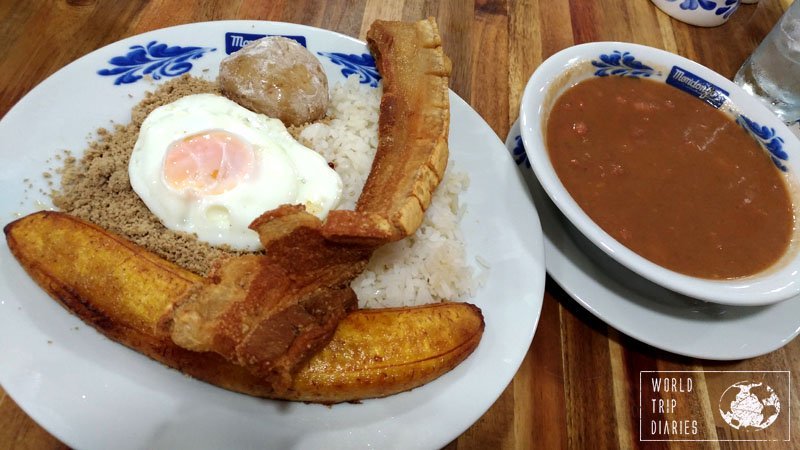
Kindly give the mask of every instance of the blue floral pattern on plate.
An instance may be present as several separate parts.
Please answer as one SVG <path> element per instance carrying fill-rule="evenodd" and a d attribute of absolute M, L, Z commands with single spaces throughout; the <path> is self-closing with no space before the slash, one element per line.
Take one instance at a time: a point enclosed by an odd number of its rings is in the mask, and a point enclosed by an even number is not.
<path fill-rule="evenodd" d="M 360 78 L 360 83 L 364 84 L 368 84 L 373 87 L 377 87 L 381 78 L 377 70 L 375 61 L 372 55 L 368 53 L 364 53 L 360 55 L 356 54 L 348 54 L 332 52 L 318 52 L 319 55 L 327 57 L 335 64 L 343 67 L 341 72 L 346 78 L 354 74 L 358 74 Z"/>
<path fill-rule="evenodd" d="M 609 54 L 602 54 L 598 56 L 599 60 L 594 60 L 590 63 L 599 69 L 594 72 L 594 75 L 602 77 L 612 75 L 634 77 L 649 77 L 655 74 L 655 70 L 639 61 L 629 52 L 621 52 L 616 50 Z"/>
<path fill-rule="evenodd" d="M 526 152 L 520 135 L 516 135 L 514 139 L 514 147 L 512 153 L 513 158 L 515 162 L 518 166 L 524 166 L 531 169 L 531 164 Z"/>
<path fill-rule="evenodd" d="M 130 47 L 130 51 L 125 56 L 116 56 L 107 62 L 115 67 L 98 70 L 97 73 L 102 76 L 117 76 L 114 82 L 115 85 L 134 83 L 146 75 L 150 75 L 154 79 L 158 80 L 163 76 L 172 77 L 184 74 L 192 69 L 192 64 L 189 60 L 201 58 L 205 53 L 215 51 L 215 48 L 199 47 L 192 46 L 188 47 L 172 46 L 156 41 L 151 41 L 146 46 L 136 45 Z"/>
<path fill-rule="evenodd" d="M 739 7 L 739 0 L 724 0 L 724 4 L 719 7 L 719 2 L 712 0 L 667 0 L 671 2 L 682 1 L 679 7 L 684 10 L 688 10 L 692 11 L 700 8 L 708 11 L 715 10 L 715 15 L 721 15 L 727 19 Z"/>
<path fill-rule="evenodd" d="M 736 122 L 746 130 L 752 137 L 758 141 L 763 148 L 769 151 L 772 161 L 781 171 L 785 172 L 789 170 L 782 162 L 788 160 L 788 155 L 783 149 L 784 139 L 778 136 L 775 129 L 765 125 L 763 126 L 741 114 L 736 117 Z"/>

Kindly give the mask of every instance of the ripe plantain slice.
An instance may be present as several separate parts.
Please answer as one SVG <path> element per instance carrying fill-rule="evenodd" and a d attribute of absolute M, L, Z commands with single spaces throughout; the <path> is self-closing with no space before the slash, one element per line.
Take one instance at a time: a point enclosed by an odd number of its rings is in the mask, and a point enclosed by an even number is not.
<path fill-rule="evenodd" d="M 154 326 L 174 299 L 182 297 L 193 284 L 201 282 L 202 278 L 169 262 L 138 246 L 97 226 L 63 213 L 43 211 L 22 218 L 7 225 L 4 229 L 10 250 L 33 279 L 51 295 L 83 320 L 99 325 L 114 333 L 125 333 L 124 327 L 143 333 L 155 334 Z"/>
<path fill-rule="evenodd" d="M 484 329 L 483 317 L 478 307 L 465 303 L 440 303 L 421 307 L 381 309 L 362 309 L 348 315 L 339 325 L 333 339 L 296 375 L 292 388 L 285 395 L 297 400 L 328 403 L 383 396 L 417 387 L 435 379 L 455 367 L 477 347 Z"/>
<path fill-rule="evenodd" d="M 464 303 L 444 303 L 420 307 L 357 311 L 349 315 L 341 322 L 331 341 L 297 373 L 290 388 L 277 391 L 266 381 L 255 376 L 246 369 L 228 362 L 216 353 L 190 351 L 175 345 L 169 337 L 156 331 L 161 315 L 200 278 L 101 228 L 66 214 L 54 212 L 39 212 L 10 223 L 4 229 L 10 250 L 33 279 L 63 306 L 110 338 L 191 376 L 230 390 L 263 397 L 326 403 L 332 403 L 391 395 L 422 385 L 449 371 L 467 357 L 478 346 L 484 327 L 483 317 L 477 307 Z"/>

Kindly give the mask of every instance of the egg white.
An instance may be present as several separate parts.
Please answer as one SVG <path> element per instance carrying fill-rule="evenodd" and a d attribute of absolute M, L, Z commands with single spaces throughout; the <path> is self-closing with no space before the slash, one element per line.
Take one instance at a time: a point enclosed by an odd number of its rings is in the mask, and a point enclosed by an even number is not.
<path fill-rule="evenodd" d="M 212 94 L 198 94 L 185 97 L 153 110 L 143 122 L 129 162 L 129 175 L 132 188 L 151 211 L 168 229 L 195 234 L 199 240 L 218 246 L 226 245 L 234 249 L 252 251 L 261 248 L 257 234 L 247 226 L 261 214 L 284 204 L 304 204 L 309 212 L 323 219 L 340 201 L 343 181 L 322 156 L 294 140 L 280 120 L 252 112 L 226 98 Z M 230 190 L 216 195 L 201 195 L 190 189 L 179 190 L 171 187 L 164 179 L 163 168 L 166 154 L 171 144 L 189 136 L 215 130 L 223 130 L 236 136 L 252 146 L 255 156 L 254 166 L 251 173 Z"/>

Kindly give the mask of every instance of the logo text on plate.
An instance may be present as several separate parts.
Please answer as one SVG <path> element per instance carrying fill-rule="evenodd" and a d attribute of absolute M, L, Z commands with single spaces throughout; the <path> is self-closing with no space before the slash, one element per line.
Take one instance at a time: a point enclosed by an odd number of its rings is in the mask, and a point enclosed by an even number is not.
<path fill-rule="evenodd" d="M 305 36 L 293 35 L 256 34 L 228 32 L 225 35 L 225 40 L 226 54 L 232 54 L 251 42 L 268 36 L 280 36 L 294 40 L 305 47 L 306 47 L 306 40 Z"/>
<path fill-rule="evenodd" d="M 708 103 L 716 108 L 720 108 L 724 103 L 729 93 L 718 86 L 682 68 L 673 66 L 666 80 L 666 83 L 684 91 Z"/>

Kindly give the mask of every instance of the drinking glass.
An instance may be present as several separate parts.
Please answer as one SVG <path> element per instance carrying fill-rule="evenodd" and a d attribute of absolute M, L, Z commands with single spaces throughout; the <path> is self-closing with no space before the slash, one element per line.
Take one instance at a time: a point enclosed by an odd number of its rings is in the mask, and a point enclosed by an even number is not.
<path fill-rule="evenodd" d="M 800 1 L 794 1 L 770 32 L 745 62 L 734 77 L 734 81 L 749 93 L 759 98 L 779 117 L 787 124 L 800 122 Z"/>

